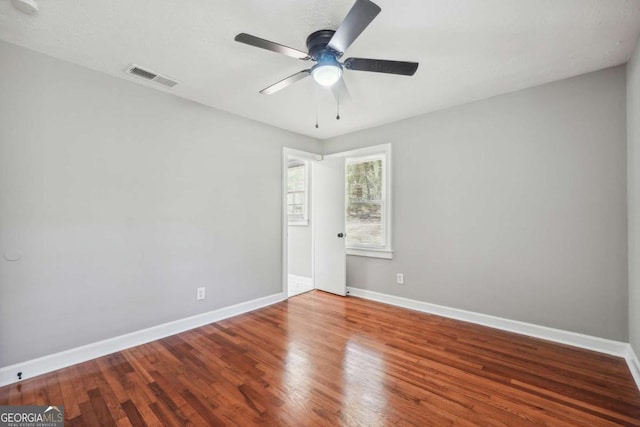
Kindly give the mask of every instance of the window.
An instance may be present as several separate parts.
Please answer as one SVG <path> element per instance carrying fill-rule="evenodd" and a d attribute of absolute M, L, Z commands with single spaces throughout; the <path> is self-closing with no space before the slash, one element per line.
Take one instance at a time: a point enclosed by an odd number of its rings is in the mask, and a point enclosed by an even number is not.
<path fill-rule="evenodd" d="M 288 219 L 289 225 L 308 225 L 308 162 L 300 160 L 290 160 L 288 166 L 288 182 L 287 203 Z"/>
<path fill-rule="evenodd" d="M 346 227 L 346 240 L 347 254 L 385 258 L 391 258 L 390 195 L 390 144 L 383 145 L 345 153 Z"/>
<path fill-rule="evenodd" d="M 382 155 L 367 157 L 346 159 L 346 223 L 347 245 L 354 247 L 362 247 L 385 248 L 385 238 L 383 230 L 383 209 L 384 205 L 383 194 L 383 163 L 384 159 Z"/>

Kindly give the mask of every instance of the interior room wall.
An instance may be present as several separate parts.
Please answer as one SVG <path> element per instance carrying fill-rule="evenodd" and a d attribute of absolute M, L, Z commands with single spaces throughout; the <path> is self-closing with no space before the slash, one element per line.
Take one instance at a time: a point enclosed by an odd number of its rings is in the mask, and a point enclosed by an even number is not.
<path fill-rule="evenodd" d="M 391 142 L 393 153 L 393 237 L 395 254 L 393 260 L 348 256 L 347 281 L 349 286 L 625 342 L 628 338 L 627 308 L 626 137 L 625 67 L 621 66 L 326 140 L 322 148 L 325 154 Z M 396 285 L 396 273 L 404 273 L 404 285 Z"/>
<path fill-rule="evenodd" d="M 627 65 L 627 154 L 628 176 L 628 215 L 629 239 L 629 339 L 636 355 L 640 356 L 640 43 L 637 43 L 634 54 Z"/>
<path fill-rule="evenodd" d="M 282 146 L 319 153 L 320 142 L 193 103 L 134 83 L 95 72 L 0 41 L 0 367 L 242 302 L 281 292 Z M 196 302 L 196 287 L 206 286 L 206 300 Z M 13 258 L 21 252 L 21 260 L 9 261 L 2 256 Z"/>

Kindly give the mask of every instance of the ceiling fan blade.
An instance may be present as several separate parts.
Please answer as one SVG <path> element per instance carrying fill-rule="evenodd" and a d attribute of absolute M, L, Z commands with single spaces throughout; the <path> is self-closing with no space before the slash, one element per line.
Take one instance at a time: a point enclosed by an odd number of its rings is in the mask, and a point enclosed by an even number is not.
<path fill-rule="evenodd" d="M 310 75 L 310 70 L 303 70 L 284 79 L 260 91 L 261 94 L 265 94 L 269 95 L 279 91 L 289 86 L 294 83 L 307 77 Z"/>
<path fill-rule="evenodd" d="M 327 46 L 342 54 L 355 40 L 362 32 L 375 18 L 382 9 L 370 0 L 356 0 L 356 2 L 348 13 L 345 18 L 332 37 Z"/>
<path fill-rule="evenodd" d="M 299 50 L 289 47 L 267 40 L 251 35 L 245 33 L 241 33 L 236 36 L 234 40 L 241 43 L 275 52 L 299 59 L 304 60 L 310 59 L 308 54 Z"/>
<path fill-rule="evenodd" d="M 351 99 L 350 93 L 342 76 L 335 84 L 331 86 L 331 90 L 337 102 L 342 103 L 348 103 Z"/>
<path fill-rule="evenodd" d="M 416 71 L 419 64 L 415 62 L 396 61 L 360 58 L 349 58 L 343 62 L 344 67 L 350 70 L 375 72 L 382 73 L 394 74 L 412 76 Z"/>

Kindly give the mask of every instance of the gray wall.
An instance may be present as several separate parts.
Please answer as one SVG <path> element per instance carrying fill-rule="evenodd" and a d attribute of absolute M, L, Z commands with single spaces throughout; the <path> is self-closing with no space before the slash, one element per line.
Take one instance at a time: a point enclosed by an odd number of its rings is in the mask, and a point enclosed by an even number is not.
<path fill-rule="evenodd" d="M 0 367 L 281 291 L 281 146 L 319 153 L 320 142 L 253 122 L 0 42 L 0 255 L 20 249 L 23 259 L 12 262 L 0 257 Z M 627 341 L 627 241 L 625 195 L 625 71 L 619 67 L 423 116 L 322 142 L 327 153 L 392 141 L 394 153 L 394 237 L 396 254 L 393 261 L 354 257 L 348 259 L 349 285 L 622 341 Z M 629 111 L 630 306 L 631 341 L 640 352 L 640 285 L 637 272 L 639 231 L 635 201 L 638 197 L 640 76 L 637 55 L 629 67 L 628 107 Z M 195 287 L 207 286 L 207 300 L 195 302 Z M 257 214 L 244 204 L 246 194 L 261 207 Z M 395 285 L 395 272 L 404 272 L 406 285 Z"/>
<path fill-rule="evenodd" d="M 629 340 L 634 349 L 636 355 L 640 355 L 640 43 L 637 43 L 634 55 L 627 65 L 627 149 L 628 183 L 629 259 Z"/>
<path fill-rule="evenodd" d="M 244 301 L 281 292 L 281 181 L 282 145 L 319 153 L 319 142 L 206 107 L 0 42 L 0 283 L 0 367 Z M 25 254 L 20 261 L 9 262 L 1 256 L 17 248 Z M 196 302 L 195 295 L 198 286 L 206 286 L 208 299 Z"/>
<path fill-rule="evenodd" d="M 393 223 L 395 259 L 387 260 L 350 256 L 347 265 L 347 282 L 350 286 L 616 340 L 627 341 L 627 280 L 625 67 L 617 67 L 327 140 L 322 150 L 327 154 L 391 141 L 393 152 Z M 405 285 L 395 285 L 395 273 L 405 273 Z"/>

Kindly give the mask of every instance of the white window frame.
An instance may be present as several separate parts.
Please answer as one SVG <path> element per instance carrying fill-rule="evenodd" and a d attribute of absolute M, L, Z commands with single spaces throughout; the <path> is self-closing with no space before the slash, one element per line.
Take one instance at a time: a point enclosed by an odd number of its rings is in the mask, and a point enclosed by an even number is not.
<path fill-rule="evenodd" d="M 289 160 L 294 162 L 299 163 L 303 166 L 304 174 L 304 191 L 303 214 L 303 219 L 293 219 L 295 220 L 288 219 L 288 225 L 291 226 L 308 226 L 309 222 L 309 187 L 310 167 L 310 163 L 307 159 L 290 158 Z M 289 168 L 299 166 L 299 165 L 292 166 L 289 161 L 289 163 L 287 166 L 287 172 Z"/>
<path fill-rule="evenodd" d="M 386 143 L 370 147 L 332 154 L 324 157 L 345 157 L 345 170 L 351 159 L 360 161 L 364 161 L 382 156 L 383 166 L 383 188 L 382 192 L 383 210 L 383 221 L 382 226 L 383 232 L 384 246 L 378 247 L 367 245 L 346 245 L 346 251 L 347 255 L 370 257 L 388 259 L 393 259 L 392 231 L 392 152 L 390 143 Z M 345 179 L 345 225 L 346 223 L 346 206 L 348 206 L 347 184 Z"/>

